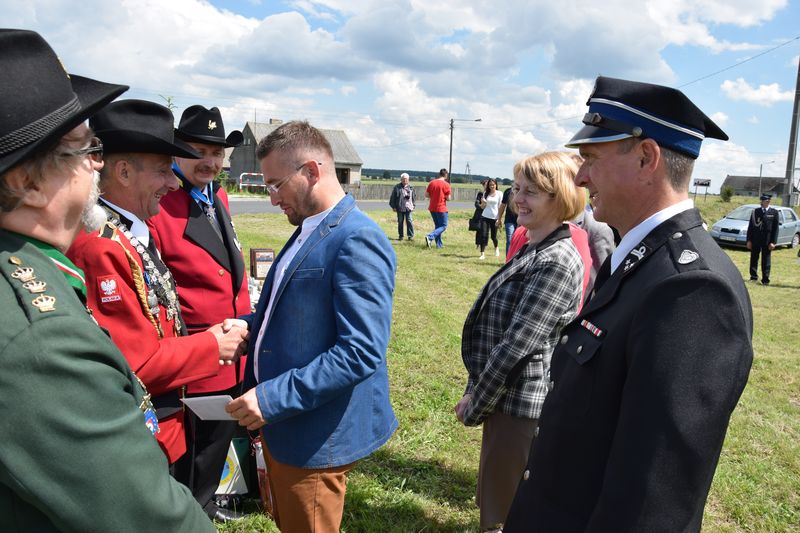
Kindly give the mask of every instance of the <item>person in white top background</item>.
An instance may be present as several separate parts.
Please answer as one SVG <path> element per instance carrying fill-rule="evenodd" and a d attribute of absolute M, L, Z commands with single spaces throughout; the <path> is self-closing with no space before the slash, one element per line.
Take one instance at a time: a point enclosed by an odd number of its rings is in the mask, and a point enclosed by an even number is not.
<path fill-rule="evenodd" d="M 480 206 L 483 210 L 481 215 L 480 224 L 477 236 L 481 254 L 479 259 L 485 259 L 485 249 L 488 243 L 490 237 L 495 247 L 495 256 L 500 257 L 499 249 L 497 237 L 497 221 L 502 194 L 497 191 L 497 184 L 496 180 L 491 178 L 486 181 L 483 197 L 480 202 Z"/>

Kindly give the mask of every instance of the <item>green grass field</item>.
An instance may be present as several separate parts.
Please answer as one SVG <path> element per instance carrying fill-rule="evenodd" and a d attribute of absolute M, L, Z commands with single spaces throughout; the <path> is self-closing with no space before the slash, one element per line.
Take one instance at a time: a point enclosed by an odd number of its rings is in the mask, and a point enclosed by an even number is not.
<path fill-rule="evenodd" d="M 473 233 L 466 230 L 471 210 L 452 212 L 443 250 L 426 249 L 423 235 L 433 229 L 430 218 L 425 210 L 416 212 L 417 241 L 393 242 L 398 260 L 392 334 L 388 354 L 392 402 L 401 427 L 383 449 L 361 462 L 350 476 L 342 530 L 348 532 L 479 532 L 474 496 L 480 441 L 480 428 L 466 428 L 457 422 L 452 409 L 464 390 L 465 372 L 460 356 L 460 336 L 464 318 L 483 284 L 501 263 L 493 257 L 478 262 Z M 781 249 L 773 252 L 772 286 L 749 284 L 755 319 L 755 357 L 750 380 L 732 420 L 706 508 L 704 532 L 767 532 L 800 531 L 800 330 L 796 308 L 800 297 L 800 265 L 796 250 Z M 294 229 L 282 215 L 235 216 L 235 224 L 244 247 L 281 247 Z M 751 201 L 740 197 L 725 205 L 716 197 L 698 196 L 697 203 L 709 225 L 737 205 Z M 278 531 L 265 516 L 253 513 L 241 522 L 219 526 L 223 532 Z M 395 215 L 389 210 L 369 213 L 391 238 L 396 236 Z M 748 258 L 747 251 L 729 250 L 729 254 L 746 278 Z"/>

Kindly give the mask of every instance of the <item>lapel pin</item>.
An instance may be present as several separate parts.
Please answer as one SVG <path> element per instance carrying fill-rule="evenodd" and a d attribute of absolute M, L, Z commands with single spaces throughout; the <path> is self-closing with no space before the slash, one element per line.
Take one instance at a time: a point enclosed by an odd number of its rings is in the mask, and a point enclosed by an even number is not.
<path fill-rule="evenodd" d="M 689 250 L 683 250 L 683 251 L 678 259 L 678 263 L 684 265 L 689 264 L 695 261 L 699 258 L 699 254 L 693 251 Z"/>

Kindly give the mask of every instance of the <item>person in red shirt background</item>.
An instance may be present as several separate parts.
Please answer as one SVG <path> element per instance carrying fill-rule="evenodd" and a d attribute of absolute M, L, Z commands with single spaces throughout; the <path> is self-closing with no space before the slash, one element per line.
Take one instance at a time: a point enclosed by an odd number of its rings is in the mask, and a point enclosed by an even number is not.
<path fill-rule="evenodd" d="M 425 196 L 430 199 L 429 208 L 435 227 L 434 231 L 425 236 L 427 248 L 430 248 L 433 241 L 438 249 L 443 247 L 441 235 L 447 229 L 448 221 L 448 214 L 447 203 L 451 198 L 451 188 L 448 180 L 448 170 L 443 168 L 439 172 L 439 176 L 428 184 L 426 191 Z"/>

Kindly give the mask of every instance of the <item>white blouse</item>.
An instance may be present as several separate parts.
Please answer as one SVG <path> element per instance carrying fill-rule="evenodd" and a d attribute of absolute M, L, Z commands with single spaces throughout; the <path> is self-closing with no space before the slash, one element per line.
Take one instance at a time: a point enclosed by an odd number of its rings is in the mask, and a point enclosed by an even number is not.
<path fill-rule="evenodd" d="M 486 202 L 486 206 L 483 211 L 482 214 L 483 217 L 491 219 L 496 220 L 498 216 L 499 208 L 502 198 L 502 194 L 497 191 L 491 196 L 484 196 L 484 201 Z"/>

